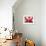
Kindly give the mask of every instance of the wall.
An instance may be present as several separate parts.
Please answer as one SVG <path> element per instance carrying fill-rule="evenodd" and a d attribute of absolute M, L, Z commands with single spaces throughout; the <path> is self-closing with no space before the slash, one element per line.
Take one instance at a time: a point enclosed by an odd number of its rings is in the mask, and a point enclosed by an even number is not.
<path fill-rule="evenodd" d="M 21 2 L 20 5 L 18 5 L 17 9 L 15 4 L 13 8 L 14 19 L 15 23 L 14 21 L 15 27 L 15 29 L 19 30 L 18 31 L 18 32 L 22 32 L 25 39 L 26 38 L 31 39 L 35 41 L 36 45 L 37 46 L 41 46 L 41 33 L 40 35 L 41 31 L 41 0 L 23 0 L 22 4 Z M 30 15 L 34 16 L 34 24 L 23 24 L 23 16 L 25 15 Z"/>
<path fill-rule="evenodd" d="M 46 46 L 46 0 L 42 0 L 41 3 L 41 37 L 42 39 L 41 38 L 42 44 L 42 46 Z"/>
<path fill-rule="evenodd" d="M 12 29 L 12 7 L 16 0 L 0 0 L 0 27 L 8 27 L 6 28 Z"/>

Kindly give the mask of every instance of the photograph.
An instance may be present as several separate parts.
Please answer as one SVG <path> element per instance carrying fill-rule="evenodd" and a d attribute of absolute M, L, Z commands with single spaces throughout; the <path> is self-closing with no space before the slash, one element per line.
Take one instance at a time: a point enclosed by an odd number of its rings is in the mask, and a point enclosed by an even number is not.
<path fill-rule="evenodd" d="M 23 18 L 23 24 L 34 24 L 34 16 L 28 15 L 24 15 Z"/>

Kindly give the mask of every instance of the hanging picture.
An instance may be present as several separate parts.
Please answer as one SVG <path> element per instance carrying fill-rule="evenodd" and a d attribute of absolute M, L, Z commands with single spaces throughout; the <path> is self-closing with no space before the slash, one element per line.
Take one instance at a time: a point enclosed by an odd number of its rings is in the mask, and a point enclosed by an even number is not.
<path fill-rule="evenodd" d="M 28 15 L 24 15 L 23 18 L 23 24 L 34 24 L 34 16 Z"/>

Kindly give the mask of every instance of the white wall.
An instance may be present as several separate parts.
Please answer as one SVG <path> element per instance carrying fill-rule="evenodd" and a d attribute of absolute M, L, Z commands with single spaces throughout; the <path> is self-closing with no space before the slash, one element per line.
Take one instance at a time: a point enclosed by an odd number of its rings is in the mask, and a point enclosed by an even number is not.
<path fill-rule="evenodd" d="M 23 0 L 23 1 L 20 5 L 19 4 L 17 8 L 15 7 L 14 7 L 13 11 L 14 9 L 14 17 L 15 23 L 14 21 L 15 27 L 18 31 L 23 33 L 24 34 L 24 38 L 26 38 L 34 40 L 36 44 L 36 46 L 41 46 L 41 33 L 40 35 L 41 29 L 41 0 Z M 30 15 L 34 16 L 34 24 L 23 24 L 23 16 L 25 15 Z M 15 6 L 17 5 L 13 5 Z"/>
<path fill-rule="evenodd" d="M 41 34 L 42 42 L 42 46 L 46 46 L 46 0 L 42 0 L 41 3 Z"/>
<path fill-rule="evenodd" d="M 1 26 L 9 28 L 10 30 L 12 27 L 12 7 L 16 0 L 0 0 L 0 27 L 3 27 Z"/>
<path fill-rule="evenodd" d="M 14 8 L 13 11 L 14 11 L 14 15 L 15 15 L 15 27 L 18 31 L 23 32 L 25 37 L 26 36 L 27 37 L 27 35 L 26 34 L 30 34 L 28 35 L 28 39 L 31 36 L 31 38 L 34 38 L 34 40 L 36 40 L 38 46 L 39 46 L 39 43 L 43 45 L 40 45 L 40 46 L 46 46 L 46 0 L 41 0 L 41 2 L 40 2 L 40 0 L 32 0 L 32 1 L 30 0 L 30 2 L 29 3 L 25 3 L 26 1 L 24 2 L 24 4 L 22 4 L 23 2 L 21 3 L 21 5 L 18 6 L 19 8 L 16 9 L 16 5 L 14 5 Z M 23 18 L 23 15 L 32 15 L 35 16 L 36 18 L 35 20 L 37 19 L 38 20 L 39 19 L 40 21 L 35 21 L 35 24 L 34 25 L 25 25 L 23 24 L 23 19 L 22 18 Z M 38 4 L 36 4 L 36 7 L 34 3 L 34 2 Z M 37 8 L 37 10 L 35 10 L 33 8 Z M 41 7 L 40 7 L 40 3 L 41 3 Z M 34 7 L 32 5 L 34 4 Z M 31 5 L 31 3 L 33 4 Z M 40 15 L 41 12 L 41 15 Z M 39 23 L 36 23 L 39 22 Z M 35 1 L 33 2 L 33 1 Z M 30 6 L 31 5 L 31 7 Z M 30 8 L 32 8 L 30 9 Z M 42 11 L 40 12 L 40 11 Z M 39 34 L 37 35 L 37 34 Z M 29 36 L 29 35 L 31 35 Z M 27 7 L 27 8 L 26 8 Z M 41 9 L 40 8 L 41 8 Z M 15 11 L 14 11 L 15 10 Z M 39 41 L 40 40 L 40 41 Z M 41 43 L 40 43 L 41 42 Z"/>

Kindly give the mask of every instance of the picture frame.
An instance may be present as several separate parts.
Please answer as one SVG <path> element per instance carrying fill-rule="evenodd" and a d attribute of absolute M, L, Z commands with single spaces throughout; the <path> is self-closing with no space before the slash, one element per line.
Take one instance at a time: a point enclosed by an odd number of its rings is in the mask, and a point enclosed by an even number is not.
<path fill-rule="evenodd" d="M 34 16 L 30 15 L 24 15 L 23 18 L 23 24 L 34 24 Z"/>

